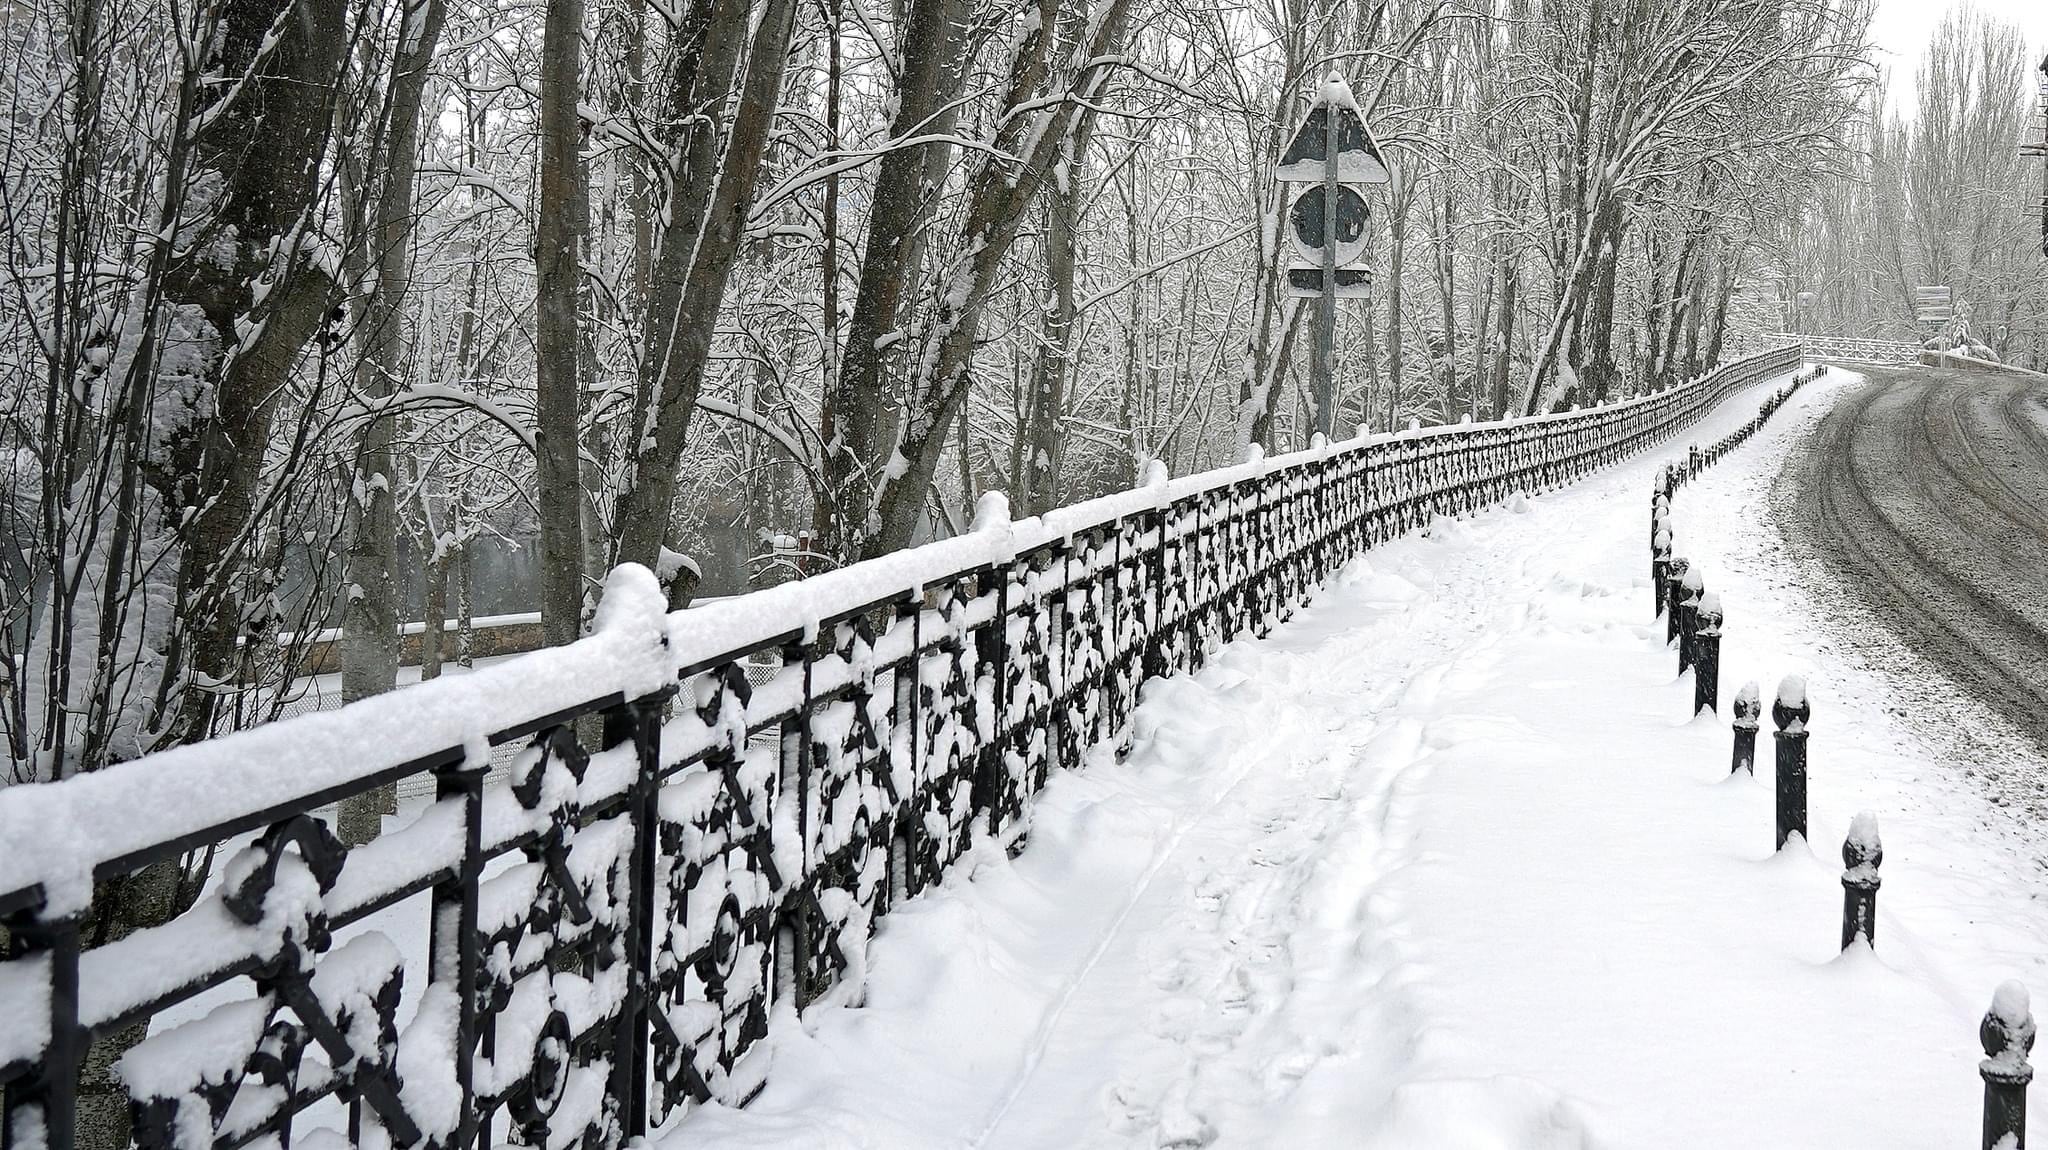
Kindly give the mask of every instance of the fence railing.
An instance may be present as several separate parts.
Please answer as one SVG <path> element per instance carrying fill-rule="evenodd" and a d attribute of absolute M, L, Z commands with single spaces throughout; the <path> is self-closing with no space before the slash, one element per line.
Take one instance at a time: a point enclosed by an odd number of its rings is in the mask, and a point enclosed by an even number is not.
<path fill-rule="evenodd" d="M 1875 339 L 1810 335 L 1780 335 L 1772 339 L 1803 343 L 1808 357 L 1892 364 L 1917 364 L 1923 349 L 1916 343 Z"/>
<path fill-rule="evenodd" d="M 613 572 L 591 637 L 467 674 L 48 784 L 0 790 L 0 911 L 11 946 L 0 968 L 0 1065 L 7 1149 L 118 1143 L 78 1114 L 89 1044 L 127 1048 L 115 1071 L 139 1147 L 219 1150 L 310 1133 L 355 1144 L 617 1146 L 702 1101 L 745 1102 L 760 1086 L 770 1005 L 859 1001 L 872 922 L 981 840 L 1016 850 L 1030 826 L 1030 796 L 1092 746 L 1121 738 L 1144 679 L 1197 668 L 1226 641 L 1280 621 L 1361 549 L 1430 520 L 1570 481 L 1686 427 L 1732 391 L 1799 366 L 1793 345 L 1733 362 L 1683 386 L 1581 412 L 1375 435 L 1171 481 L 1157 470 L 1141 488 L 1010 523 L 999 496 L 985 498 L 969 534 L 687 612 L 667 614 L 650 574 L 634 566 Z M 197 904 L 162 926 L 110 930 L 111 912 L 162 869 L 218 843 L 233 853 Z M 418 775 L 432 778 L 434 796 L 369 844 L 344 850 L 321 817 L 343 798 Z M 504 784 L 483 784 L 492 746 L 523 744 Z M 578 726 L 603 728 L 597 750 L 579 744 Z"/>

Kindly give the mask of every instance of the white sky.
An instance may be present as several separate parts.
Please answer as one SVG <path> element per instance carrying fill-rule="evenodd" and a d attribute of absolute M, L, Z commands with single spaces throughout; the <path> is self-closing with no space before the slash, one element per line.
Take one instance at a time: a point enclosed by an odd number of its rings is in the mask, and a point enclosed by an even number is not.
<path fill-rule="evenodd" d="M 1924 48 L 1947 11 L 1953 6 L 1952 0 L 1877 0 L 1871 35 L 1879 49 L 1879 63 L 1890 74 L 1890 107 L 1910 113 L 1913 103 L 1914 73 Z M 2029 66 L 2038 66 L 2043 51 L 2048 48 L 2048 0 L 1973 0 L 1978 9 L 2002 21 L 2019 25 L 2030 42 Z M 2038 74 L 2028 75 L 2029 90 L 2039 80 Z"/>

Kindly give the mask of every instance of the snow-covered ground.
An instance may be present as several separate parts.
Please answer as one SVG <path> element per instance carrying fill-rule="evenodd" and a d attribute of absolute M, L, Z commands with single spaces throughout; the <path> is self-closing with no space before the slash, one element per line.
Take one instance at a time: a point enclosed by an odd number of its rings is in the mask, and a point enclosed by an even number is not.
<path fill-rule="evenodd" d="M 1575 486 L 1376 548 L 1268 640 L 1232 645 L 1201 674 L 1151 685 L 1127 762 L 1105 756 L 1054 780 L 1038 802 L 1031 846 L 1015 861 L 988 851 L 888 918 L 874 944 L 867 1006 L 776 1018 L 769 1086 L 746 1111 L 704 1107 L 670 1132 L 679 1147 L 1497 1146 L 1902 1147 L 1971 1144 L 1979 1124 L 1976 1025 L 1998 983 L 2012 976 L 2043 987 L 2048 915 L 2033 837 L 1983 795 L 1934 726 L 1909 717 L 1925 694 L 1871 638 L 1849 654 L 1831 629 L 1869 625 L 1816 607 L 1812 579 L 1791 576 L 1765 516 L 1777 463 L 1849 377 L 1835 372 L 1803 390 L 1764 431 L 1677 497 L 1679 543 L 1728 610 L 1722 693 L 1799 671 L 1812 683 L 1811 848 L 1773 854 L 1769 734 L 1754 778 L 1730 776 L 1726 718 L 1688 719 L 1690 692 L 1652 623 L 1645 542 L 1652 455 Z M 1839 955 L 1841 837 L 1860 809 L 1878 814 L 1886 848 L 1875 951 Z M 1705 443 L 1747 419 L 1771 384 L 1735 398 L 1687 438 Z"/>

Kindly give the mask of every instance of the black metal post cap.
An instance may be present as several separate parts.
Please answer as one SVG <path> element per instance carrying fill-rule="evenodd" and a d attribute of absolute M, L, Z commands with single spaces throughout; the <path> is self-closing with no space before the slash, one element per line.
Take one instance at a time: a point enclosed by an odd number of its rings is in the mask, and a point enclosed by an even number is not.
<path fill-rule="evenodd" d="M 1772 709 L 1773 719 L 1781 731 L 1804 731 L 1811 713 L 1806 684 L 1802 676 L 1788 675 L 1781 681 Z"/>
<path fill-rule="evenodd" d="M 1716 638 L 1721 637 L 1724 615 L 1718 593 L 1707 592 L 1700 595 L 1696 609 L 1697 616 L 1696 635 L 1701 637 Z"/>
<path fill-rule="evenodd" d="M 1754 729 L 1760 725 L 1761 705 L 1759 683 L 1750 680 L 1741 687 L 1733 700 L 1734 716 L 1733 722 L 1735 726 Z"/>
<path fill-rule="evenodd" d="M 1855 889 L 1873 891 L 1882 886 L 1878 870 L 1884 857 L 1876 816 L 1871 812 L 1863 811 L 1854 816 L 1842 849 L 1845 871 L 1842 877 L 1843 886 Z"/>
<path fill-rule="evenodd" d="M 1980 1023 L 1980 1042 L 1987 1057 L 1980 1064 L 1980 1074 L 1987 1083 L 1998 1085 L 2023 1085 L 2031 1080 L 2034 1071 L 2027 1060 L 2036 1036 L 2036 1026 L 2030 1010 L 2030 996 L 2025 986 L 2016 980 L 2008 980 L 1996 989 L 1991 1006 Z"/>

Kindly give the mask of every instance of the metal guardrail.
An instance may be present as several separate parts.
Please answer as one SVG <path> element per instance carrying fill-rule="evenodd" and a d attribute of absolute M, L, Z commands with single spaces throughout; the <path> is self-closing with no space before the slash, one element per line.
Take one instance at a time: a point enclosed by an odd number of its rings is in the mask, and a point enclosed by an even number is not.
<path fill-rule="evenodd" d="M 1797 345 L 1746 358 L 1667 391 L 1567 414 L 1383 434 L 1144 487 L 1014 523 L 988 500 L 969 534 L 699 609 L 669 614 L 650 573 L 633 566 L 614 571 L 591 637 L 466 674 L 51 783 L 0 790 L 0 913 L 11 947 L 0 967 L 0 1066 L 7 1150 L 79 1145 L 79 1083 L 89 1047 L 156 1020 L 118 1065 L 138 1147 L 213 1150 L 315 1137 L 325 1145 L 618 1147 L 701 1101 L 745 1102 L 764 1080 L 761 1040 L 772 1003 L 859 1002 L 872 923 L 981 840 L 1016 850 L 1030 828 L 1030 796 L 1093 745 L 1122 738 L 1143 680 L 1197 668 L 1231 637 L 1265 633 L 1361 549 L 1444 515 L 1569 482 L 1684 428 L 1732 391 L 1799 366 Z M 169 922 L 125 934 L 100 932 L 121 883 L 223 842 L 237 849 L 199 902 Z M 436 798 L 371 844 L 343 849 L 315 812 L 384 783 L 429 776 Z M 492 747 L 521 746 L 506 782 L 485 786 Z M 582 721 L 603 727 L 600 750 L 578 744 Z"/>

